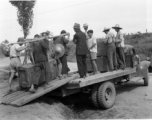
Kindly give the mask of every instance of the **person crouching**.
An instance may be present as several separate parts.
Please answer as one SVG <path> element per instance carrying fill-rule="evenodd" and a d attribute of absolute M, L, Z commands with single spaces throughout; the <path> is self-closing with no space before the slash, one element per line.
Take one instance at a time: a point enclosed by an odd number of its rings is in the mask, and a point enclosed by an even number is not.
<path fill-rule="evenodd" d="M 12 90 L 11 88 L 12 80 L 14 77 L 17 72 L 18 74 L 19 66 L 20 68 L 22 64 L 21 61 L 20 56 L 20 52 L 26 49 L 26 46 L 21 46 L 24 44 L 22 43 L 18 43 L 20 44 L 15 44 L 10 47 L 10 70 L 11 74 L 9 78 L 9 92 L 13 91 Z M 19 37 L 21 38 L 18 38 L 18 42 L 24 42 L 24 38 L 23 37 Z"/>

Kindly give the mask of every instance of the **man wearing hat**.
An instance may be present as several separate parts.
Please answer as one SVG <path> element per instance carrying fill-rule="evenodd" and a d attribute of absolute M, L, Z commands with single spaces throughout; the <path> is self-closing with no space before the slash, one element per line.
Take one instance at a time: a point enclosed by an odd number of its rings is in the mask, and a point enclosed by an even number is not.
<path fill-rule="evenodd" d="M 61 74 L 63 75 L 63 78 L 65 78 L 71 75 L 68 74 L 68 71 L 70 71 L 67 64 L 67 54 L 69 53 L 65 52 L 63 56 L 59 58 L 61 62 L 62 66 L 62 70 Z M 63 46 L 66 51 L 66 46 L 68 43 L 70 38 L 70 34 L 68 32 L 67 36 L 68 34 L 68 38 L 64 37 L 66 36 L 61 36 L 57 38 L 54 42 L 55 45 L 58 44 L 64 45 Z M 60 34 L 64 34 L 67 32 L 64 30 L 62 30 Z"/>
<path fill-rule="evenodd" d="M 22 64 L 20 58 L 20 52 L 26 49 L 26 46 L 21 46 L 24 44 L 15 44 L 11 46 L 10 49 L 10 70 L 11 74 L 9 80 L 9 91 L 11 91 L 11 88 L 12 80 L 14 77 L 17 72 L 18 74 L 18 69 Z M 23 37 L 19 37 L 17 42 L 24 42 L 24 38 Z"/>
<path fill-rule="evenodd" d="M 113 33 L 109 31 L 110 29 L 111 28 L 107 28 L 105 27 L 103 31 L 106 35 L 104 42 L 107 44 L 107 53 L 108 63 L 108 67 L 110 71 L 117 70 L 117 65 L 116 52 L 115 41 L 115 37 Z"/>
<path fill-rule="evenodd" d="M 124 39 L 123 35 L 120 30 L 122 29 L 117 23 L 113 28 L 112 26 L 113 30 L 114 28 L 117 33 L 115 40 L 116 44 L 116 51 L 117 55 L 118 67 L 121 69 L 125 69 L 126 65 L 125 61 L 124 48 Z"/>
<path fill-rule="evenodd" d="M 88 52 L 87 44 L 86 40 L 86 36 L 85 33 L 83 33 L 80 29 L 80 24 L 76 23 L 75 23 L 73 27 L 74 30 L 76 34 L 74 36 L 73 41 L 76 45 L 76 54 L 78 69 L 79 75 L 80 73 L 80 78 L 85 78 L 86 76 L 87 71 L 86 60 L 86 55 Z"/>
<path fill-rule="evenodd" d="M 90 38 L 87 32 L 88 28 L 88 24 L 86 22 L 84 25 L 83 23 L 83 28 L 84 28 L 87 40 Z"/>

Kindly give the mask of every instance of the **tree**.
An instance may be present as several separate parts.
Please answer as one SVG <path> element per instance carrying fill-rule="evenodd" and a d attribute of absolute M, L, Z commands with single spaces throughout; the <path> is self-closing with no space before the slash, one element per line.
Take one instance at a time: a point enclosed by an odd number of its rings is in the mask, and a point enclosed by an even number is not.
<path fill-rule="evenodd" d="M 35 4 L 36 0 L 30 0 L 24 1 L 22 0 L 18 1 L 14 1 L 10 0 L 10 2 L 13 6 L 17 7 L 18 12 L 17 10 L 17 12 L 18 22 L 20 26 L 21 26 L 23 30 L 24 38 L 26 38 L 29 34 L 30 27 L 31 29 L 33 24 L 33 19 L 34 15 L 33 12 L 33 8 Z"/>

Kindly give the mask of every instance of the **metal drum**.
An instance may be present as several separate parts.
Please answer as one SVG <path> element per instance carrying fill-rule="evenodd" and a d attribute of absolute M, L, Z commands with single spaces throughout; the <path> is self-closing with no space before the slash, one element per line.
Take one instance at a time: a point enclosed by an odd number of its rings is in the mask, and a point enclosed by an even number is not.
<path fill-rule="evenodd" d="M 65 53 L 65 49 L 63 45 L 61 44 L 56 44 L 55 47 L 55 54 L 56 58 L 58 58 L 62 57 Z"/>

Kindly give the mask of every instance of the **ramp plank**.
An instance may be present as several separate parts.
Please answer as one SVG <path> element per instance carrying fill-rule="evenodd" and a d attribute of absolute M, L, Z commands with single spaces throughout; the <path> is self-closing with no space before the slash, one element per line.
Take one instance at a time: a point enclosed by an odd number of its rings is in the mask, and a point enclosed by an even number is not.
<path fill-rule="evenodd" d="M 79 75 L 77 74 L 73 75 L 72 76 L 62 80 L 58 80 L 50 82 L 49 85 L 48 85 L 45 87 L 40 87 L 38 88 L 36 93 L 33 93 L 27 92 L 27 94 L 26 94 L 20 98 L 16 99 L 15 101 L 11 101 L 11 103 L 9 103 L 10 105 L 17 106 L 21 106 L 39 97 L 56 89 L 57 88 L 62 86 L 63 85 L 64 85 L 70 81 L 75 79 L 79 77 Z"/>
<path fill-rule="evenodd" d="M 2 97 L 1 100 L 2 103 L 5 102 L 5 101 L 15 97 L 18 96 L 18 95 L 23 93 L 23 91 L 18 91 L 14 92 Z"/>

